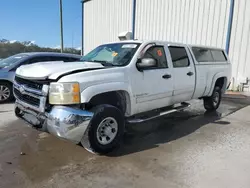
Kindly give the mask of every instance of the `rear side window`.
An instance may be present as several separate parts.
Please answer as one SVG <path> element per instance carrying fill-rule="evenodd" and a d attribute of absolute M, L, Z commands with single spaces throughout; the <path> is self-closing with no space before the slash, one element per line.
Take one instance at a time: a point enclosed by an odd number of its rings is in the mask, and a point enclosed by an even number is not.
<path fill-rule="evenodd" d="M 26 64 L 31 64 L 41 62 L 51 61 L 49 60 L 51 59 L 47 56 L 42 56 L 38 57 L 35 57 L 26 62 Z"/>
<path fill-rule="evenodd" d="M 80 61 L 80 58 L 76 58 L 72 57 L 70 58 L 68 58 L 68 60 L 69 62 Z"/>
<path fill-rule="evenodd" d="M 51 56 L 50 58 L 51 60 L 49 61 L 65 61 L 67 59 L 65 57 L 57 56 Z"/>
<path fill-rule="evenodd" d="M 221 50 L 211 50 L 212 55 L 214 60 L 217 61 L 227 61 L 226 57 L 223 51 Z"/>
<path fill-rule="evenodd" d="M 189 60 L 187 53 L 184 47 L 178 47 L 170 46 L 169 49 L 173 64 L 173 67 L 176 68 L 184 67 L 188 67 L 190 63 Z"/>
<path fill-rule="evenodd" d="M 193 47 L 192 49 L 195 57 L 198 62 L 212 62 L 214 61 L 211 51 L 209 49 L 201 48 Z"/>
<path fill-rule="evenodd" d="M 79 59 L 71 57 L 56 56 L 51 56 L 50 58 L 51 60 L 49 61 L 57 61 L 70 62 L 79 61 Z"/>

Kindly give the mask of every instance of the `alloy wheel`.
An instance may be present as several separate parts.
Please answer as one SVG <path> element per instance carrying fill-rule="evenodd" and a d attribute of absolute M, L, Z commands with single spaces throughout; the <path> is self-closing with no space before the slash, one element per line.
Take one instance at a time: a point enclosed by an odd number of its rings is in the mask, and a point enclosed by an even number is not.
<path fill-rule="evenodd" d="M 0 85 L 0 101 L 5 101 L 9 99 L 10 95 L 10 89 L 6 86 L 4 85 Z"/>

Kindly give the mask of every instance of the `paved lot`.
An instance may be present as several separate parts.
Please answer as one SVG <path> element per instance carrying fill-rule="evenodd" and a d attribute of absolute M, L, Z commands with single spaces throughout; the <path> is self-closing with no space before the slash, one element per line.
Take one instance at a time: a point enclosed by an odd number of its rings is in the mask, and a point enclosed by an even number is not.
<path fill-rule="evenodd" d="M 0 187 L 97 187 L 119 187 L 123 188 L 128 187 L 172 187 L 180 188 L 184 187 L 201 188 L 221 187 L 234 188 L 250 188 L 250 115 L 249 99 L 225 99 L 217 113 L 208 114 L 203 110 L 201 102 L 193 100 L 191 109 L 182 112 L 140 125 L 128 125 L 127 132 L 124 138 L 124 143 L 122 147 L 108 156 L 102 156 L 92 155 L 80 147 L 28 127 L 23 121 L 15 119 L 12 110 L 14 104 L 0 105 Z"/>

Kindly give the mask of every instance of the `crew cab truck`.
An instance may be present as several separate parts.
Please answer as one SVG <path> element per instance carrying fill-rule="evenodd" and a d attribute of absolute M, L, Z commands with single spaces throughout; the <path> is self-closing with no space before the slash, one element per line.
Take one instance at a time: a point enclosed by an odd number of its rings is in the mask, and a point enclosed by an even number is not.
<path fill-rule="evenodd" d="M 121 40 L 117 42 L 100 45 L 83 57 L 80 62 L 64 63 L 39 63 L 22 66 L 17 69 L 14 85 L 15 105 L 15 114 L 30 124 L 35 127 L 76 143 L 80 143 L 89 151 L 103 154 L 111 151 L 119 145 L 123 136 L 126 122 L 139 123 L 189 107 L 188 101 L 192 99 L 203 99 L 205 109 L 211 111 L 216 110 L 220 105 L 222 93 L 224 93 L 229 83 L 231 75 L 231 65 L 225 51 L 221 49 L 158 41 Z"/>

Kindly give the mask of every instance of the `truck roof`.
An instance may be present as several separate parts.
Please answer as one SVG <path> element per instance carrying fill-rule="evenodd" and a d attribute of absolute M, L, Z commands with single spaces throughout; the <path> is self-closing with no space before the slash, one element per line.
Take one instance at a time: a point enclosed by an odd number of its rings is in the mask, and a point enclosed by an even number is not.
<path fill-rule="evenodd" d="M 173 45 L 178 45 L 187 46 L 191 48 L 193 47 L 204 48 L 214 49 L 225 50 L 224 48 L 221 48 L 213 46 L 200 45 L 190 44 L 183 43 L 177 42 L 168 41 L 160 40 L 126 40 L 122 41 L 117 41 L 108 43 L 106 44 L 119 43 L 152 43 L 154 42 L 159 43 L 163 43 Z"/>

